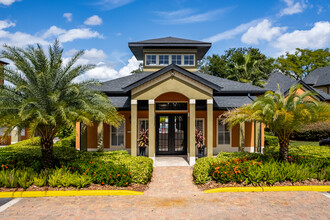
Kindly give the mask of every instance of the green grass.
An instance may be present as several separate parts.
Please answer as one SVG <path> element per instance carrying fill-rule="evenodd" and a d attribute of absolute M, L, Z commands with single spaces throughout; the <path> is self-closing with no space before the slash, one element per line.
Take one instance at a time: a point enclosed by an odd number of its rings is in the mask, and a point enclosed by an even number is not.
<path fill-rule="evenodd" d="M 319 142 L 315 141 L 299 141 L 291 140 L 290 142 L 290 146 L 296 147 L 299 146 L 303 146 L 307 145 L 312 146 L 319 146 Z"/>

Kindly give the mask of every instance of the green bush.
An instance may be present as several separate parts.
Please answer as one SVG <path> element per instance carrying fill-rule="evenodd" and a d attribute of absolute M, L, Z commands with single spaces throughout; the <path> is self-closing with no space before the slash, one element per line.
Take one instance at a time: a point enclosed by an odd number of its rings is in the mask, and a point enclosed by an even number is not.
<path fill-rule="evenodd" d="M 36 174 L 33 170 L 28 168 L 26 169 L 18 170 L 20 169 L 13 169 L 11 170 L 4 168 L 0 171 L 0 187 L 4 186 L 8 188 L 10 188 L 21 187 L 25 189 L 32 185 L 33 183 L 34 178 Z"/>
<path fill-rule="evenodd" d="M 222 183 L 228 183 L 233 182 L 238 183 L 259 185 L 266 184 L 272 185 L 277 182 L 291 181 L 292 182 L 299 182 L 310 179 L 324 180 L 329 181 L 330 179 L 330 148 L 322 146 L 305 146 L 289 147 L 289 162 L 285 164 L 274 159 L 278 153 L 279 147 L 269 147 L 271 148 L 267 154 L 248 153 L 244 152 L 228 153 L 220 152 L 216 158 L 206 158 L 198 159 L 194 167 L 194 180 L 196 184 L 203 184 L 212 179 L 217 182 Z"/>
<path fill-rule="evenodd" d="M 303 126 L 301 130 L 299 131 L 295 131 L 292 137 L 292 139 L 296 140 L 305 141 L 319 141 L 326 138 L 330 137 L 330 122 L 319 122 L 311 124 L 310 124 Z"/>
<path fill-rule="evenodd" d="M 273 146 L 277 146 L 279 145 L 279 141 L 278 137 L 274 136 L 270 135 L 272 134 L 266 133 L 265 134 L 264 138 L 265 146 L 266 147 Z"/>

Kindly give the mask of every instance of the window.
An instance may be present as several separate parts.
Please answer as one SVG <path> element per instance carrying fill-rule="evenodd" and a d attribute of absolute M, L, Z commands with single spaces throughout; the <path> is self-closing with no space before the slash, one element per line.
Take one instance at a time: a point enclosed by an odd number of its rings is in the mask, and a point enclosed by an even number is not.
<path fill-rule="evenodd" d="M 156 103 L 156 110 L 185 110 L 189 109 L 187 107 L 187 103 L 185 102 L 175 102 L 171 103 Z"/>
<path fill-rule="evenodd" d="M 169 55 L 159 55 L 159 65 L 168 65 L 169 63 Z"/>
<path fill-rule="evenodd" d="M 193 66 L 194 64 L 194 55 L 184 55 L 184 65 L 189 65 Z"/>
<path fill-rule="evenodd" d="M 25 136 L 25 129 L 24 127 L 21 131 L 21 136 Z"/>
<path fill-rule="evenodd" d="M 218 137 L 217 135 L 218 141 L 218 145 L 230 145 L 231 143 L 231 131 L 228 125 L 227 124 L 223 124 L 223 120 L 222 119 L 218 119 L 218 132 L 217 130 Z"/>
<path fill-rule="evenodd" d="M 202 131 L 204 138 L 207 138 L 205 137 L 204 128 L 204 119 L 202 118 L 197 118 L 195 121 L 195 129 L 199 130 L 197 131 Z"/>
<path fill-rule="evenodd" d="M 125 121 L 122 121 L 122 122 L 119 127 L 117 127 L 111 126 L 111 146 L 124 146 L 125 130 Z"/>
<path fill-rule="evenodd" d="M 5 127 L 0 127 L 0 136 L 3 136 L 4 134 Z"/>
<path fill-rule="evenodd" d="M 156 65 L 156 55 L 146 55 L 146 65 Z"/>
<path fill-rule="evenodd" d="M 180 65 L 183 63 L 181 62 L 182 56 L 180 55 L 172 55 L 171 59 L 172 57 L 172 64 Z"/>
<path fill-rule="evenodd" d="M 139 121 L 139 134 L 137 135 L 139 135 L 141 131 L 148 129 L 148 119 L 141 119 L 137 120 Z"/>

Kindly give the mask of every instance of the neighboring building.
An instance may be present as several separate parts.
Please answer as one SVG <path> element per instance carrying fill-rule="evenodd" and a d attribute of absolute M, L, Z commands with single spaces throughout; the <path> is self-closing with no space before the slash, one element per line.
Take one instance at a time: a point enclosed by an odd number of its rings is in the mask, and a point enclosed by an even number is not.
<path fill-rule="evenodd" d="M 244 146 L 246 151 L 253 152 L 260 152 L 264 146 L 263 127 L 258 123 L 243 123 L 230 129 L 222 123 L 221 116 L 225 111 L 251 103 L 259 95 L 265 94 L 266 90 L 246 83 L 242 83 L 197 72 L 197 61 L 201 60 L 211 46 L 212 43 L 168 37 L 129 43 L 129 47 L 137 59 L 143 61 L 143 72 L 105 82 L 99 87 L 92 88 L 104 92 L 125 118 L 120 127 L 116 128 L 103 123 L 87 127 L 77 122 L 76 148 L 82 150 L 96 150 L 100 148 L 107 150 L 126 150 L 136 157 L 138 153 L 137 139 L 140 130 L 149 128 L 149 146 L 146 154 L 151 158 L 160 155 L 186 155 L 190 164 L 194 164 L 197 151 L 195 144 L 195 129 L 203 130 L 207 155 L 212 156 L 221 151 L 233 152 L 238 150 L 239 145 Z"/>
<path fill-rule="evenodd" d="M 294 79 L 279 72 L 273 72 L 270 76 L 266 83 L 265 88 L 268 90 L 274 91 L 278 91 L 278 86 L 280 87 L 281 91 L 281 92 L 285 94 L 289 92 L 290 89 L 293 85 L 300 84 L 304 87 L 298 90 L 298 94 L 302 94 L 306 91 L 310 91 L 317 94 L 313 96 L 315 100 L 320 101 L 325 101 L 329 102 L 330 100 L 330 95 L 321 90 L 311 86 L 307 84 L 305 80 L 304 81 L 300 80 L 299 81 Z"/>
<path fill-rule="evenodd" d="M 330 64 L 329 66 L 321 68 L 316 69 L 309 74 L 303 81 L 307 84 L 328 94 L 330 94 Z"/>
<path fill-rule="evenodd" d="M 2 127 L 0 127 L 0 145 L 8 145 L 12 143 L 15 143 L 21 140 L 24 140 L 28 138 L 28 134 L 26 130 L 27 129 L 22 129 L 21 133 L 19 134 L 20 133 L 16 130 L 13 130 L 10 136 L 9 136 L 5 138 L 2 137 L 4 128 Z M 0 60 L 0 70 L 3 74 L 4 68 L 4 66 L 8 64 L 8 63 L 5 62 Z M 2 85 L 4 84 L 4 80 L 0 78 L 0 85 Z M 1 73 L 0 75 L 1 77 Z"/>

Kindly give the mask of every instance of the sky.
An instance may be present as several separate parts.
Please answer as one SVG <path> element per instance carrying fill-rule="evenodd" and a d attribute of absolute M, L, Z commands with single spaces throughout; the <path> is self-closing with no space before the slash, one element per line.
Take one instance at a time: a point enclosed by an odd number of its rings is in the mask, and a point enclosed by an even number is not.
<path fill-rule="evenodd" d="M 82 75 L 78 80 L 93 79 L 104 81 L 128 75 L 139 66 L 139 62 L 133 56 L 128 47 L 128 42 L 171 36 L 176 37 L 211 42 L 212 46 L 207 55 L 218 54 L 223 54 L 226 49 L 237 47 L 255 47 L 268 56 L 277 57 L 288 52 L 292 53 L 297 48 L 306 48 L 313 49 L 326 48 L 330 46 L 330 2 L 326 0 L 239 0 L 232 1 L 228 0 L 107 0 L 88 1 L 84 0 L 47 0 L 0 0 L 0 51 L 3 44 L 24 47 L 31 44 L 41 44 L 45 48 L 58 38 L 64 50 L 64 61 L 67 62 L 74 53 L 80 50 L 86 51 L 77 64 L 96 64 L 95 68 Z"/>

